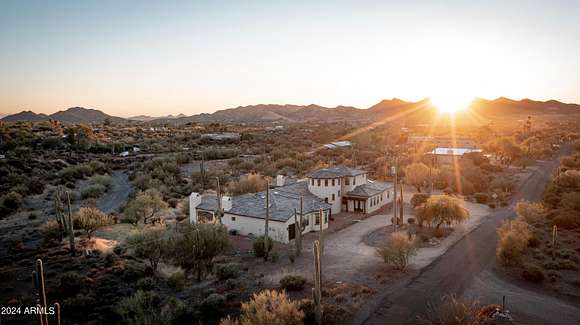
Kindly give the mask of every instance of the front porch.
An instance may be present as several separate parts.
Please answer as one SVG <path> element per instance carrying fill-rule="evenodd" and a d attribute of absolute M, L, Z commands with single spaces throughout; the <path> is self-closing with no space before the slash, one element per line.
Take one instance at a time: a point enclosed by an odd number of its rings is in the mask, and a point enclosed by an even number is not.
<path fill-rule="evenodd" d="M 347 196 L 343 196 L 342 199 L 341 212 L 347 212 L 361 213 L 366 214 L 367 212 L 367 202 L 368 198 L 363 197 Z"/>

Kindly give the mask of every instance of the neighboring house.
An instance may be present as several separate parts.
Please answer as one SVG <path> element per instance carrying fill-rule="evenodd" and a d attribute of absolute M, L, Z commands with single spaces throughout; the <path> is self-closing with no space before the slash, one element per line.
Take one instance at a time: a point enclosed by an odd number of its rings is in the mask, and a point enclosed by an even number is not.
<path fill-rule="evenodd" d="M 352 147 L 352 143 L 349 141 L 338 141 L 327 144 L 325 144 L 324 147 L 328 149 L 344 149 Z"/>
<path fill-rule="evenodd" d="M 475 153 L 473 152 L 481 153 L 482 151 L 481 149 L 465 148 L 455 148 L 443 147 L 439 147 L 430 152 L 435 156 L 438 163 L 443 165 L 448 164 L 453 164 L 453 162 L 458 160 L 462 158 L 465 154 L 470 153 Z"/>
<path fill-rule="evenodd" d="M 238 141 L 242 138 L 241 137 L 240 133 L 228 132 L 224 132 L 220 133 L 210 133 L 201 135 L 202 140 L 203 139 L 208 139 L 214 141 Z"/>
<path fill-rule="evenodd" d="M 333 213 L 341 212 L 350 212 L 371 213 L 386 205 L 392 201 L 393 191 L 393 187 L 391 183 L 368 180 L 366 171 L 342 166 L 336 166 L 315 171 L 307 175 L 308 189 L 311 193 L 330 204 Z"/>
<path fill-rule="evenodd" d="M 120 153 L 119 156 L 121 157 L 125 157 L 129 156 L 129 152 L 128 151 L 124 151 Z"/>
<path fill-rule="evenodd" d="M 303 233 L 320 230 L 320 221 L 323 229 L 328 228 L 330 213 L 330 205 L 321 200 L 308 191 L 308 186 L 306 182 L 297 182 L 292 184 L 274 188 L 269 193 L 269 236 L 275 241 L 287 243 L 296 237 L 295 226 L 295 212 L 300 213 L 300 198 L 303 197 L 303 210 L 302 223 L 304 227 Z M 257 236 L 264 235 L 266 210 L 266 191 L 256 193 L 246 194 L 234 197 L 225 196 L 221 197 L 224 214 L 221 221 L 230 231 L 234 230 L 239 234 L 245 236 Z M 201 195 L 195 192 L 190 195 L 190 222 L 194 223 L 203 222 L 215 222 L 215 214 L 218 209 L 217 195 Z M 324 210 L 322 220 L 319 213 L 320 209 Z"/>

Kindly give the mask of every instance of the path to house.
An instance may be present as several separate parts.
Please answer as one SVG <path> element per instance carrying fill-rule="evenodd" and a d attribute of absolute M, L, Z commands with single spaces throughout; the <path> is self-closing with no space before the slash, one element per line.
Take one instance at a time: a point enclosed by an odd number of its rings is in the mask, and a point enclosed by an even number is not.
<path fill-rule="evenodd" d="M 111 176 L 112 180 L 112 185 L 110 189 L 97 201 L 97 206 L 102 212 L 109 213 L 122 207 L 127 203 L 129 196 L 133 190 L 132 185 L 129 180 L 126 172 L 117 170 L 112 172 Z"/>
<path fill-rule="evenodd" d="M 496 228 L 506 219 L 515 217 L 511 206 L 490 214 L 482 220 L 481 225 L 467 234 L 448 249 L 446 253 L 425 267 L 408 281 L 398 283 L 385 292 L 377 305 L 370 304 L 369 309 L 377 308 L 365 319 L 368 310 L 361 310 L 355 322 L 369 324 L 418 324 L 417 316 L 427 313 L 429 303 L 437 304 L 443 294 L 465 295 L 479 299 L 483 303 L 500 303 L 503 295 L 507 295 L 508 306 L 515 319 L 525 324 L 577 324 L 580 309 L 548 295 L 501 281 L 491 269 L 495 259 L 495 250 L 497 239 Z M 540 163 L 539 167 L 524 181 L 513 202 L 520 199 L 539 200 L 554 168 L 558 165 L 557 160 Z"/>

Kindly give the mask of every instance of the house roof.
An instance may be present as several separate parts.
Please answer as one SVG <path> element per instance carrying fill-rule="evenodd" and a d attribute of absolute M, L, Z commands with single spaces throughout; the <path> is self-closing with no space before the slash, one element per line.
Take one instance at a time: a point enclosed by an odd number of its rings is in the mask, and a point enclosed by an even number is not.
<path fill-rule="evenodd" d="M 390 183 L 368 180 L 367 184 L 360 185 L 356 187 L 351 191 L 347 192 L 345 195 L 350 196 L 369 197 L 377 195 L 394 186 Z"/>
<path fill-rule="evenodd" d="M 336 167 L 331 167 L 317 170 L 312 172 L 307 175 L 307 177 L 312 178 L 335 178 L 347 176 L 355 176 L 367 173 L 366 171 L 348 167 L 344 166 L 334 166 Z"/>
<path fill-rule="evenodd" d="M 464 148 L 455 148 L 443 147 L 439 147 L 434 149 L 431 153 L 437 155 L 447 155 L 458 156 L 462 156 L 467 153 L 478 152 L 482 152 L 482 150 L 480 149 Z"/>
<path fill-rule="evenodd" d="M 303 196 L 303 213 L 307 214 L 322 209 L 330 209 L 331 205 L 325 202 L 308 191 L 307 182 L 303 181 L 284 186 L 278 187 L 270 190 L 270 220 L 284 222 L 290 219 L 294 214 L 294 209 L 300 211 L 300 196 Z M 233 197 L 232 200 L 232 208 L 225 213 L 233 214 L 243 216 L 265 219 L 266 211 L 265 207 L 266 195 L 265 191 L 255 193 L 251 193 Z M 209 196 L 203 196 L 201 204 L 196 208 L 209 211 L 216 211 L 218 207 L 216 194 Z"/>

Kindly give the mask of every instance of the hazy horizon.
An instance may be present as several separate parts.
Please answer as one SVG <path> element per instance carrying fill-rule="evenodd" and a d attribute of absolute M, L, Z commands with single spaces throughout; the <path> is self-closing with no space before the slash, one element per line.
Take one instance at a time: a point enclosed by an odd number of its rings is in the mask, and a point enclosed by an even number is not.
<path fill-rule="evenodd" d="M 431 96 L 529 99 L 545 101 L 553 99 L 568 103 L 580 103 L 580 24 L 574 15 L 580 11 L 580 1 L 499 2 L 489 1 L 483 4 L 467 1 L 439 4 L 428 1 L 382 2 L 327 1 L 275 3 L 256 1 L 227 3 L 219 2 L 195 2 L 87 1 L 31 2 L 3 1 L 0 5 L 0 72 L 0 114 L 11 114 L 26 110 L 48 114 L 76 106 L 98 109 L 111 115 L 126 117 L 140 115 L 157 116 L 206 113 L 233 107 L 260 104 L 282 104 L 369 107 L 384 98 L 398 98 L 408 101 L 416 101 Z"/>

